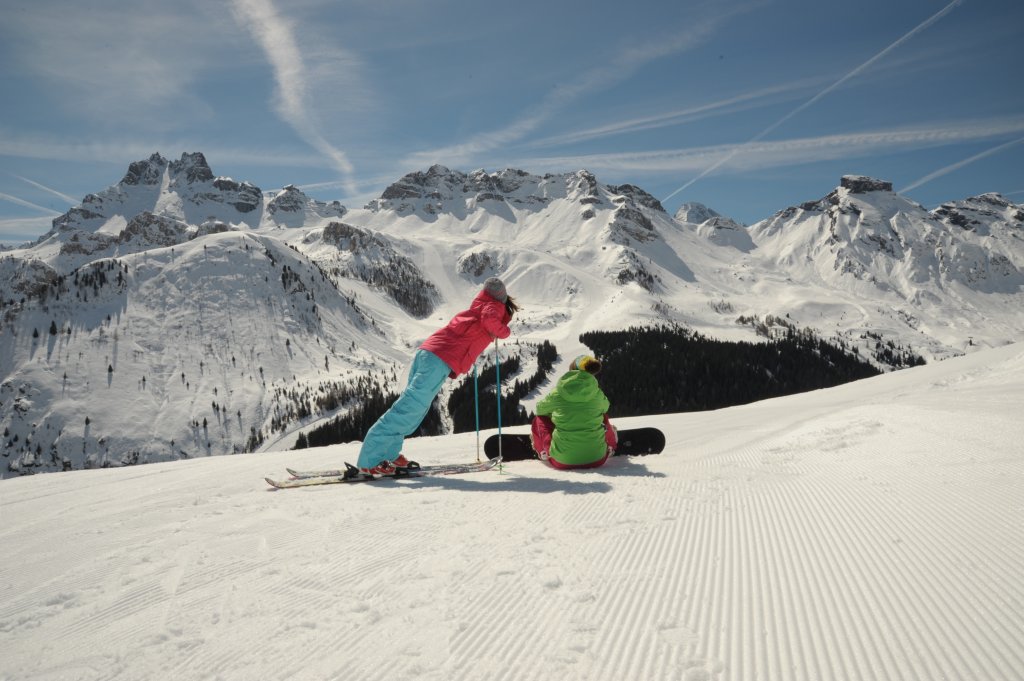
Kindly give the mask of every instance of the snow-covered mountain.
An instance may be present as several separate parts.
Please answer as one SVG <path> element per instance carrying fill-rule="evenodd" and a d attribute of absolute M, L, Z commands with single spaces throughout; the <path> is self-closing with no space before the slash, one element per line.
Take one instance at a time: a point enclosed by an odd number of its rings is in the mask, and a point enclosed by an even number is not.
<path fill-rule="evenodd" d="M 53 229 L 34 244 L 0 254 L 0 421 L 8 470 L 50 470 L 291 446 L 296 430 L 349 408 L 368 384 L 390 388 L 402 382 L 405 362 L 422 339 L 468 303 L 486 277 L 499 275 L 524 308 L 514 322 L 512 343 L 551 341 L 565 359 L 581 350 L 580 333 L 669 322 L 726 340 L 758 340 L 779 319 L 866 351 L 882 343 L 894 344 L 932 360 L 1017 340 L 1024 325 L 1024 208 L 991 194 L 942 205 L 932 212 L 892 192 L 889 183 L 849 175 L 825 198 L 781 211 L 749 229 L 701 205 L 689 204 L 671 217 L 654 197 L 634 185 L 606 185 L 587 171 L 541 176 L 518 170 L 459 172 L 438 165 L 403 177 L 362 209 L 312 200 L 294 186 L 266 193 L 251 184 L 214 176 L 202 154 L 184 154 L 177 162 L 155 155 L 131 165 L 123 180 L 54 220 Z"/>
<path fill-rule="evenodd" d="M 1024 210 L 996 194 L 989 194 L 943 205 L 932 212 L 892 191 L 891 183 L 858 176 L 845 176 L 840 186 L 821 199 L 786 209 L 750 227 L 758 258 L 767 266 L 784 272 L 799 286 L 827 289 L 840 299 L 846 316 L 861 316 L 879 331 L 898 335 L 929 354 L 942 355 L 942 347 L 961 347 L 972 339 L 985 343 L 1015 340 L 1024 328 L 1024 309 L 1021 295 L 1024 290 Z M 895 323 L 880 323 L 879 316 L 892 318 Z M 917 342 L 906 330 L 918 332 Z"/>
<path fill-rule="evenodd" d="M 168 161 L 157 152 L 148 159 L 131 163 L 121 182 L 99 193 L 86 196 L 81 205 L 54 220 L 54 231 L 85 230 L 95 232 L 117 234 L 124 228 L 126 220 L 145 211 L 190 224 L 198 224 L 209 221 L 240 222 L 258 226 L 264 207 L 262 191 L 250 183 L 214 176 L 202 153 L 183 154 L 179 161 Z"/>
<path fill-rule="evenodd" d="M 719 245 L 729 246 L 742 251 L 750 251 L 754 245 L 748 229 L 743 225 L 699 203 L 690 202 L 682 205 L 676 212 L 674 216 L 677 222 L 693 224 L 697 226 L 697 233 Z"/>

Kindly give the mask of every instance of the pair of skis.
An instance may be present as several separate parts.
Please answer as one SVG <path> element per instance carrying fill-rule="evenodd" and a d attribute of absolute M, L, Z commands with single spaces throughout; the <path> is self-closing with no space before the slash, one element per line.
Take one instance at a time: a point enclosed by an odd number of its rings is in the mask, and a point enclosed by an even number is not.
<path fill-rule="evenodd" d="M 423 466 L 416 464 L 407 468 L 397 468 L 394 473 L 377 477 L 372 477 L 361 474 L 358 468 L 347 463 L 344 470 L 337 469 L 313 471 L 301 471 L 286 469 L 292 478 L 288 480 L 277 481 L 270 478 L 265 478 L 266 482 L 276 488 L 287 488 L 341 483 L 365 482 L 385 478 L 428 477 L 488 471 L 502 463 L 501 448 L 499 444 L 496 458 L 490 458 L 486 461 L 466 464 Z M 498 424 L 498 434 L 501 435 L 501 392 L 500 359 L 498 351 L 498 340 L 495 336 L 494 342 Z M 479 453 L 479 410 L 477 406 L 477 445 Z M 474 384 L 477 378 L 476 363 L 473 367 Z"/>
<path fill-rule="evenodd" d="M 463 464 L 448 464 L 399 468 L 394 473 L 376 477 L 371 477 L 361 474 L 358 468 L 347 463 L 345 469 L 310 470 L 304 471 L 286 468 L 292 478 L 285 480 L 277 480 L 267 477 L 266 482 L 273 487 L 280 489 L 318 485 L 363 482 L 392 478 L 397 479 L 417 477 L 430 477 L 488 471 L 500 463 L 500 459 L 490 459 L 482 462 Z"/>

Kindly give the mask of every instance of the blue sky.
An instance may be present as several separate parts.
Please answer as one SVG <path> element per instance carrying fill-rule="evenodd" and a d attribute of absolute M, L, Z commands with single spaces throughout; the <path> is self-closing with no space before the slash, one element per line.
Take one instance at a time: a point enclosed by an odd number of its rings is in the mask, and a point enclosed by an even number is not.
<path fill-rule="evenodd" d="M 993 190 L 1024 204 L 1024 3 L 1019 0 L 756 0 L 592 2 L 452 0 L 236 0 L 212 3 L 199 0 L 5 0 L 0 31 L 0 241 L 19 242 L 44 234 L 54 216 L 121 179 L 129 163 L 157 151 L 170 158 L 202 150 L 215 174 L 252 182 L 266 191 L 296 183 L 312 196 L 359 208 L 404 174 L 439 163 L 458 170 L 517 168 L 537 173 L 590 169 L 603 183 L 635 183 L 661 199 L 671 214 L 683 201 L 697 201 L 748 224 L 795 203 L 819 198 L 836 186 L 842 174 L 864 174 L 892 181 L 901 193 L 928 206 Z"/>

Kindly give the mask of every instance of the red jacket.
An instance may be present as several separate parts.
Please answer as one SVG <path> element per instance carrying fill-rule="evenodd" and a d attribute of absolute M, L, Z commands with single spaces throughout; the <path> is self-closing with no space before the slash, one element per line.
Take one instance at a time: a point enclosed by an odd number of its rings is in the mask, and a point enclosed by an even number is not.
<path fill-rule="evenodd" d="M 458 313 L 447 325 L 434 333 L 419 347 L 431 352 L 441 359 L 452 369 L 453 375 L 468 373 L 477 358 L 487 347 L 495 337 L 505 339 L 511 334 L 507 325 L 511 318 L 504 304 L 485 291 L 481 291 L 474 299 L 469 309 Z"/>

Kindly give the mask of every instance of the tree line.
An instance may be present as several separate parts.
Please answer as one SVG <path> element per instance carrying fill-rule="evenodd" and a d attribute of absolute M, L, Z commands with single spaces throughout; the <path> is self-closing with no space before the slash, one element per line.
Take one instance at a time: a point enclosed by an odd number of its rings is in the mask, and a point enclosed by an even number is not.
<path fill-rule="evenodd" d="M 765 342 L 731 342 L 711 339 L 691 330 L 666 325 L 653 327 L 634 327 L 620 331 L 593 331 L 578 337 L 604 365 L 598 381 L 611 402 L 610 416 L 619 417 L 717 409 L 833 386 L 882 373 L 858 355 L 825 341 L 809 330 L 790 327 Z M 537 346 L 537 371 L 523 379 L 521 352 L 503 358 L 496 372 L 494 362 L 485 362 L 475 378 L 472 374 L 463 377 L 450 392 L 444 405 L 436 398 L 416 435 L 438 435 L 446 432 L 442 409 L 446 410 L 454 433 L 475 431 L 479 414 L 479 429 L 494 429 L 498 424 L 497 374 L 501 373 L 501 425 L 508 426 L 528 424 L 533 416 L 520 402 L 538 389 L 551 373 L 558 358 L 556 347 L 546 341 Z M 366 432 L 399 396 L 375 383 L 362 385 L 368 392 L 355 398 L 357 405 L 327 424 L 299 436 L 296 448 L 322 446 L 364 439 Z"/>
<path fill-rule="evenodd" d="M 604 364 L 599 380 L 611 403 L 610 416 L 618 417 L 716 409 L 833 386 L 880 374 L 879 370 L 856 355 L 845 352 L 807 331 L 787 330 L 783 336 L 762 343 L 721 341 L 708 338 L 694 331 L 670 326 L 632 327 L 623 331 L 584 333 L 579 338 Z"/>

